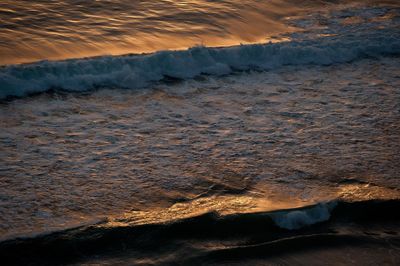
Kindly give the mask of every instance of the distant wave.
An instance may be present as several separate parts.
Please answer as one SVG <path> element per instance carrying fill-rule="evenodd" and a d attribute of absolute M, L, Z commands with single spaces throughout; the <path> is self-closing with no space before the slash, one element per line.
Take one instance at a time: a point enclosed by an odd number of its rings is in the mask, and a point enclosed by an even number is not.
<path fill-rule="evenodd" d="M 0 68 L 0 100 L 9 97 L 20 97 L 51 90 L 76 91 L 86 91 L 103 87 L 136 89 L 145 87 L 169 77 L 180 79 L 190 79 L 202 74 L 213 75 L 225 75 L 238 70 L 270 70 L 286 65 L 327 65 L 348 62 L 358 59 L 400 54 L 400 29 L 378 29 L 337 36 L 319 37 L 321 38 L 274 43 L 217 48 L 197 47 L 182 51 L 161 51 L 153 54 L 118 56 L 111 56 L 61 61 L 44 61 L 32 64 L 18 65 L 13 65 Z"/>

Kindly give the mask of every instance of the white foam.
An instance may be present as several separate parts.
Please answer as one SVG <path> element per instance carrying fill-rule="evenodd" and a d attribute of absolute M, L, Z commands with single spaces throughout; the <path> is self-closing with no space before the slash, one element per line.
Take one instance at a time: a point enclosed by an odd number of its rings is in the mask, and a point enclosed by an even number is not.
<path fill-rule="evenodd" d="M 287 211 L 278 212 L 270 214 L 270 216 L 279 227 L 291 230 L 296 229 L 302 228 L 302 227 L 325 221 L 329 219 L 331 210 L 337 205 L 334 201 L 329 203 L 321 203 L 312 207 L 299 210 Z"/>
<path fill-rule="evenodd" d="M 272 44 L 242 45 L 233 47 L 219 48 L 196 47 L 181 51 L 163 51 L 146 55 L 112 56 L 73 60 L 49 62 L 45 61 L 27 65 L 13 65 L 0 68 L 0 99 L 9 96 L 20 96 L 55 89 L 62 89 L 68 91 L 84 91 L 100 87 L 114 87 L 134 89 L 141 88 L 161 80 L 167 76 L 182 79 L 189 79 L 201 74 L 218 75 L 228 74 L 235 70 L 246 70 L 250 69 L 269 70 L 285 65 L 327 65 L 346 62 L 367 57 L 378 57 L 384 55 L 396 55 L 400 53 L 400 29 L 386 29 L 368 31 L 358 34 L 351 34 L 339 36 L 332 36 L 308 40 L 277 43 Z"/>

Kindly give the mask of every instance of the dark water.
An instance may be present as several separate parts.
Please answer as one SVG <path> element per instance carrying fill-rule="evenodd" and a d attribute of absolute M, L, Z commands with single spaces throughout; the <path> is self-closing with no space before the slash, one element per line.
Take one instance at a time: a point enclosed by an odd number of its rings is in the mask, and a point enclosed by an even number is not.
<path fill-rule="evenodd" d="M 166 224 L 143 225 L 134 227 L 119 227 L 103 225 L 93 226 L 57 233 L 32 239 L 3 242 L 0 246 L 3 261 L 23 265 L 29 264 L 52 265 L 66 264 L 89 265 L 241 265 L 375 265 L 396 265 L 400 262 L 399 243 L 399 217 L 398 210 L 400 201 L 369 201 L 354 203 L 337 203 L 330 220 L 324 223 L 294 231 L 288 231 L 277 226 L 272 219 L 284 213 L 278 212 L 238 215 L 218 216 L 215 212 Z M 296 212 L 312 212 L 315 207 L 291 210 L 292 214 Z"/>
<path fill-rule="evenodd" d="M 1 28 L 0 61 L 4 64 L 27 62 L 35 63 L 3 66 L 0 71 L 0 257 L 8 264 L 202 265 L 224 264 L 271 265 L 399 265 L 400 129 L 400 10 L 395 1 L 343 2 L 337 1 L 212 1 L 14 1 L 0 3 Z M 118 54 L 153 51 L 144 55 L 81 57 L 93 55 Z M 196 44 L 200 35 L 204 45 L 186 49 Z M 69 60 L 33 62 L 41 59 L 65 59 Z M 182 47 L 183 51 L 157 51 Z M 205 46 L 238 46 L 210 48 Z"/>

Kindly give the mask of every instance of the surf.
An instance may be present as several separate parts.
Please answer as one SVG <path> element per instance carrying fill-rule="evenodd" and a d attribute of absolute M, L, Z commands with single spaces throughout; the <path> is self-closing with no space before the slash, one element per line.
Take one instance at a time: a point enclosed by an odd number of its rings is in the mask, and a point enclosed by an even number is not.
<path fill-rule="evenodd" d="M 0 68 L 0 100 L 12 97 L 21 97 L 51 90 L 56 90 L 70 92 L 88 91 L 100 88 L 114 88 L 139 89 L 153 85 L 167 78 L 184 79 L 192 79 L 200 75 L 207 75 L 220 76 L 230 74 L 237 71 L 254 70 L 266 71 L 289 65 L 328 65 L 349 62 L 365 58 L 374 58 L 382 56 L 395 56 L 400 54 L 400 32 L 398 28 L 388 29 L 370 30 L 356 34 L 352 34 L 294 41 L 218 48 L 195 47 L 182 51 L 163 51 L 152 54 L 102 57 L 61 61 L 47 61 L 31 64 L 7 66 Z"/>

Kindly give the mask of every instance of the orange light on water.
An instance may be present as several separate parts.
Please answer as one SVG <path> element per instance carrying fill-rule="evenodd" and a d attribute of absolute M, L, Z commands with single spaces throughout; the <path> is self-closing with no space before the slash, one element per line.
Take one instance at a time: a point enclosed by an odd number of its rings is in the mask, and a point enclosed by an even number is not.
<path fill-rule="evenodd" d="M 301 10 L 288 5 L 283 0 L 265 1 L 267 2 L 251 1 L 246 2 L 235 0 L 227 2 L 212 2 L 203 0 L 181 1 L 118 1 L 114 4 L 110 1 L 99 1 L 76 5 L 64 1 L 60 2 L 41 3 L 13 1 L 6 0 L 2 2 L 1 12 L 3 24 L 0 28 L 0 38 L 3 42 L 0 46 L 0 65 L 31 62 L 41 60 L 57 60 L 71 58 L 91 57 L 101 55 L 118 55 L 132 53 L 147 53 L 162 50 L 179 50 L 198 45 L 211 46 L 228 46 L 264 42 L 271 40 L 281 40 L 273 36 L 295 30 L 284 23 L 284 18 Z"/>

